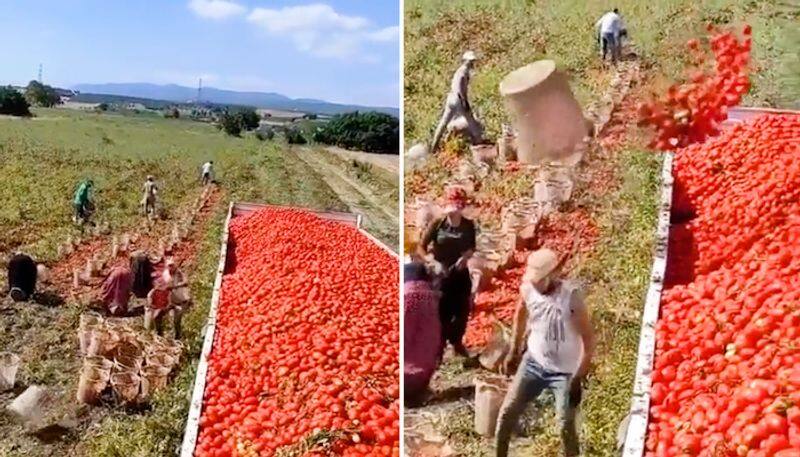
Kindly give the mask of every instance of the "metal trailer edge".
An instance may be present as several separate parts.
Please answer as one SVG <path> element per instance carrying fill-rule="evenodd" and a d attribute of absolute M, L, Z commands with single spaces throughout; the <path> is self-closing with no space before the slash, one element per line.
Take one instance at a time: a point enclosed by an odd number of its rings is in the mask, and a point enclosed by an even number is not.
<path fill-rule="evenodd" d="M 198 363 L 190 406 L 180 453 L 181 457 L 193 457 L 197 439 L 208 367 L 207 360 L 212 348 L 216 324 L 216 317 L 222 279 L 226 263 L 230 221 L 233 216 L 234 203 L 230 203 L 225 222 L 221 241 L 220 258 L 213 288 L 211 302 L 200 359 Z"/>
<path fill-rule="evenodd" d="M 215 280 L 202 349 L 194 383 L 190 406 L 180 453 L 180 457 L 193 457 L 196 446 L 208 369 L 208 357 L 211 351 L 216 327 L 216 317 L 222 280 L 226 265 L 230 222 L 233 218 L 265 208 L 293 208 L 302 209 L 311 212 L 324 219 L 341 223 L 354 227 L 364 236 L 384 250 L 394 258 L 399 260 L 399 255 L 385 244 L 361 227 L 362 219 L 361 215 L 343 212 L 321 211 L 304 208 L 244 202 L 232 202 L 229 206 L 221 240 L 220 259 Z"/>
<path fill-rule="evenodd" d="M 642 325 L 632 399 L 622 452 L 623 457 L 643 457 L 649 416 L 651 380 L 655 346 L 655 325 L 660 315 L 660 300 L 666 266 L 673 182 L 672 167 L 674 153 L 670 152 L 665 155 L 662 173 L 661 204 L 657 228 L 657 243 L 654 257 L 650 284 L 646 298 L 642 319 Z M 790 115 L 800 115 L 798 110 L 779 109 L 738 106 L 728 109 L 728 117 L 721 125 L 726 128 L 748 121 L 765 114 Z"/>
<path fill-rule="evenodd" d="M 656 244 L 650 282 L 644 307 L 632 398 L 622 456 L 627 457 L 639 457 L 643 455 L 649 415 L 650 393 L 652 371 L 655 347 L 655 327 L 659 317 L 660 301 L 667 260 L 673 185 L 672 166 L 674 155 L 671 151 L 665 154 L 662 166 L 662 178 L 660 202 L 656 236 Z"/>

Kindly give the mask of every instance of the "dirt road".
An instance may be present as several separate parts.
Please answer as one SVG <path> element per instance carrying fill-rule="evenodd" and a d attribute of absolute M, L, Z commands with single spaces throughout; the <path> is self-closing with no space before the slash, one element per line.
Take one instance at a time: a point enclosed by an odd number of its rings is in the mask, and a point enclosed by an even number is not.
<path fill-rule="evenodd" d="M 331 152 L 316 150 L 309 147 L 305 147 L 298 151 L 297 155 L 317 173 L 349 208 L 352 212 L 360 214 L 364 217 L 364 225 L 367 230 L 396 250 L 399 242 L 399 214 L 397 198 L 391 194 L 382 194 L 373 186 L 364 181 L 348 175 L 346 170 L 342 165 L 331 158 Z"/>
<path fill-rule="evenodd" d="M 371 153 L 356 151 L 352 151 L 333 146 L 324 148 L 329 152 L 333 153 L 347 160 L 352 159 L 372 164 L 385 170 L 395 175 L 399 175 L 399 155 L 381 154 Z"/>

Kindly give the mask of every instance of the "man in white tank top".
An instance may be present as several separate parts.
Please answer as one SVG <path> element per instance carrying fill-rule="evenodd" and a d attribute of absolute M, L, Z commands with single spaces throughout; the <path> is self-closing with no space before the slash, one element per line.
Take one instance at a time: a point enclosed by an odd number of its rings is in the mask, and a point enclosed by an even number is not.
<path fill-rule="evenodd" d="M 496 431 L 496 456 L 503 457 L 507 455 L 511 431 L 528 403 L 537 398 L 544 389 L 552 389 L 555 395 L 557 411 L 565 457 L 579 456 L 578 434 L 575 420 L 576 412 L 581 399 L 581 383 L 588 371 L 595 344 L 594 335 L 589 316 L 578 286 L 573 282 L 556 278 L 560 265 L 557 255 L 549 249 L 541 249 L 530 254 L 520 288 L 520 298 L 515 314 L 511 348 L 504 364 L 505 373 L 509 372 L 522 344 L 525 334 L 528 334 L 525 353 L 509 388 L 499 413 Z"/>

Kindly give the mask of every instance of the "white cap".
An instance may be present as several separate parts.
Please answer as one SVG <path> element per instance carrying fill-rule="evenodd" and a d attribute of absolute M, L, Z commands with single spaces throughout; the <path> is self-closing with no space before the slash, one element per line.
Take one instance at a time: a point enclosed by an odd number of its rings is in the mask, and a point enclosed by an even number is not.
<path fill-rule="evenodd" d="M 477 59 L 476 55 L 473 51 L 469 50 L 463 54 L 462 59 L 462 60 L 467 61 L 472 61 Z"/>

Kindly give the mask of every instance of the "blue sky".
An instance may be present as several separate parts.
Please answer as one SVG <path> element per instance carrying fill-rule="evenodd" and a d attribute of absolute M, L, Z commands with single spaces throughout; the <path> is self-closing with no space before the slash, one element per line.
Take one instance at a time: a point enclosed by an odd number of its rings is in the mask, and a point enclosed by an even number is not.
<path fill-rule="evenodd" d="M 225 89 L 276 92 L 295 98 L 317 98 L 335 102 L 397 107 L 399 103 L 399 0 L 77 0 L 0 0 L 0 42 L 8 45 L 0 62 L 0 84 L 24 84 L 36 77 L 39 64 L 43 64 L 44 83 L 64 87 L 80 83 L 132 82 L 173 83 L 195 87 L 200 76 L 204 85 Z"/>

